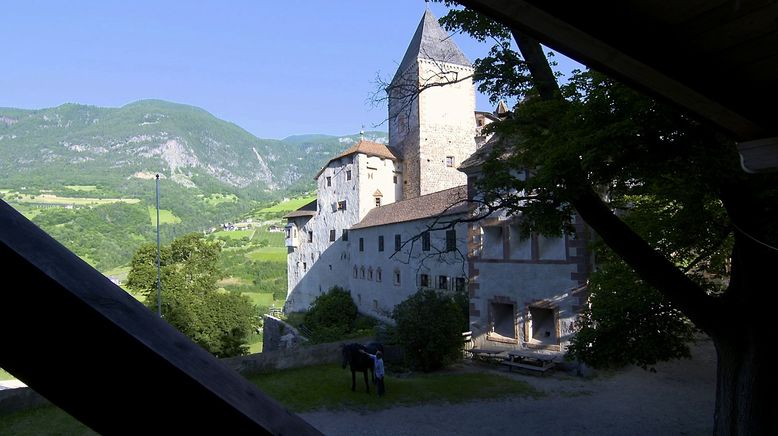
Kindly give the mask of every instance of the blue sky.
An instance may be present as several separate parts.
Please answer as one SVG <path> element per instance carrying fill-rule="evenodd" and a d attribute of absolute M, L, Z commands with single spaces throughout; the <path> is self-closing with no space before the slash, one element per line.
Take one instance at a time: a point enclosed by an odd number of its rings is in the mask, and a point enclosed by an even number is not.
<path fill-rule="evenodd" d="M 386 107 L 371 105 L 370 98 L 376 89 L 376 77 L 391 78 L 425 10 L 424 0 L 348 1 L 299 0 L 279 1 L 181 1 L 111 0 L 72 2 L 27 0 L 4 5 L 0 27 L 0 107 L 43 108 L 70 102 L 115 108 L 140 99 L 153 98 L 198 106 L 227 121 L 233 122 L 259 137 L 280 139 L 293 134 L 318 133 L 337 135 L 357 133 L 363 124 L 366 130 L 385 130 Z M 489 47 L 474 42 L 465 35 L 452 36 L 471 61 L 485 54 Z M 577 65 L 557 55 L 561 71 L 568 71 Z M 436 3 L 429 7 L 438 18 L 445 13 L 445 7 Z M 485 97 L 478 97 L 478 110 L 492 110 Z"/>

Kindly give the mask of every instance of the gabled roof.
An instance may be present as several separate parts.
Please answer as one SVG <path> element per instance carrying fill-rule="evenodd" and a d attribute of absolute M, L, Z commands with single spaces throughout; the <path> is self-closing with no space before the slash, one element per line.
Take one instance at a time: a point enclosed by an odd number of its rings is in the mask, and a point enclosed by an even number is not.
<path fill-rule="evenodd" d="M 375 208 L 369 211 L 361 221 L 351 228 L 357 229 L 429 218 L 439 216 L 447 216 L 467 212 L 468 208 L 467 197 L 467 184 L 456 187 Z"/>
<path fill-rule="evenodd" d="M 358 143 L 336 156 L 330 159 L 317 173 L 314 177 L 314 179 L 318 179 L 322 172 L 331 162 L 356 153 L 361 153 L 372 156 L 394 160 L 398 160 L 399 153 L 392 148 L 384 144 L 364 140 L 360 140 Z"/>
<path fill-rule="evenodd" d="M 392 81 L 393 82 L 399 77 L 418 59 L 425 59 L 457 65 L 472 67 L 470 62 L 450 37 L 440 26 L 437 20 L 429 10 L 425 10 L 424 14 L 411 41 Z"/>
<path fill-rule="evenodd" d="M 307 204 L 283 216 L 283 218 L 291 218 L 307 216 L 315 216 L 317 211 L 317 200 L 313 200 Z"/>

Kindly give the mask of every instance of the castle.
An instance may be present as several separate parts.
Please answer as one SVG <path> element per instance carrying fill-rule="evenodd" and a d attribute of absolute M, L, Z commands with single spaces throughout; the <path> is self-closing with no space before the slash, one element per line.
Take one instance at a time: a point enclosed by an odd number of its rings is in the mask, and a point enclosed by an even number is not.
<path fill-rule="evenodd" d="M 585 245 L 587 229 L 581 224 L 575 238 L 520 237 L 516 223 L 522 218 L 497 214 L 472 223 L 461 220 L 472 213 L 471 201 L 479 195 L 473 184 L 481 176 L 480 165 L 490 149 L 482 128 L 508 112 L 502 103 L 496 113 L 476 112 L 472 65 L 427 9 L 424 14 L 395 75 L 387 89 L 389 121 L 389 145 L 361 141 L 328 161 L 317 174 L 317 200 L 287 215 L 286 242 L 288 249 L 288 293 L 285 312 L 306 311 L 315 298 L 337 285 L 349 291 L 361 312 L 388 321 L 393 308 L 421 288 L 468 291 L 470 302 L 470 325 L 475 346 L 505 349 L 532 348 L 561 353 L 572 331 L 590 264 Z"/>

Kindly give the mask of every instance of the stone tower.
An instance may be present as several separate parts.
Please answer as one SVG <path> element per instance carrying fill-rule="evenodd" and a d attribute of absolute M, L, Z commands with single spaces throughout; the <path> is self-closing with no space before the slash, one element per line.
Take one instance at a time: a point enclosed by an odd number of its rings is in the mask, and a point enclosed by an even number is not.
<path fill-rule="evenodd" d="M 390 145 L 400 152 L 403 163 L 403 198 L 408 199 L 468 183 L 465 174 L 457 170 L 458 165 L 475 151 L 475 91 L 472 79 L 474 69 L 462 52 L 441 27 L 430 11 L 426 10 L 395 75 L 387 90 L 389 101 L 389 135 Z"/>

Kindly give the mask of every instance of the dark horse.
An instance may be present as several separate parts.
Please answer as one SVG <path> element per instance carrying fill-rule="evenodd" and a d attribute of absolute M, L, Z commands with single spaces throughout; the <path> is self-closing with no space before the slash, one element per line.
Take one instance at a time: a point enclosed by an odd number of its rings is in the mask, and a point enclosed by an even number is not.
<path fill-rule="evenodd" d="M 370 392 L 367 375 L 367 371 L 371 370 L 372 379 L 375 383 L 374 362 L 372 358 L 360 352 L 361 349 L 370 354 L 374 354 L 380 350 L 383 354 L 383 345 L 376 343 L 371 343 L 366 346 L 358 343 L 352 343 L 342 345 L 342 358 L 343 356 L 342 367 L 345 369 L 348 364 L 350 366 L 352 378 L 352 385 L 351 390 L 355 391 L 356 371 L 363 372 L 367 394 Z"/>

